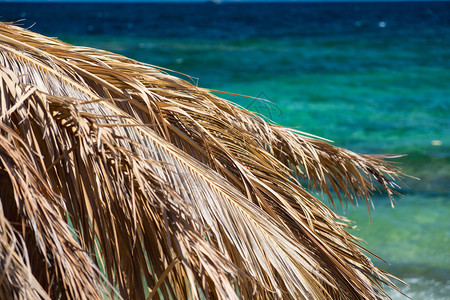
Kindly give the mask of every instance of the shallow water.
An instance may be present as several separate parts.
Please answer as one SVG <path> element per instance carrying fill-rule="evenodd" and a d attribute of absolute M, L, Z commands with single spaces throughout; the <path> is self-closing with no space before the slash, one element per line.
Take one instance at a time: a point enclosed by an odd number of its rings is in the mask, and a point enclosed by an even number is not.
<path fill-rule="evenodd" d="M 414 299 L 448 299 L 450 291 L 450 142 L 450 2 L 428 3 L 271 4 L 165 4 L 120 5 L 116 4 L 53 4 L 37 5 L 0 3 L 1 21 L 9 21 L 27 18 L 23 23 L 28 26 L 36 22 L 32 29 L 47 35 L 56 36 L 69 43 L 107 49 L 152 64 L 172 69 L 191 75 L 193 82 L 201 86 L 268 99 L 269 103 L 248 98 L 228 97 L 232 101 L 267 116 L 275 122 L 334 140 L 336 145 L 365 153 L 408 154 L 396 160 L 408 174 L 419 177 L 421 181 L 405 178 L 404 198 L 396 198 L 396 208 L 392 209 L 385 195 L 375 196 L 370 224 L 366 206 L 340 210 L 360 228 L 353 233 L 366 241 L 366 247 L 391 263 L 376 262 L 378 266 L 405 280 L 411 286 L 403 290 Z M 393 299 L 406 299 L 397 293 L 392 293 Z"/>
<path fill-rule="evenodd" d="M 448 229 L 448 217 L 450 213 L 450 208 L 448 204 L 448 197 L 442 196 L 431 196 L 425 197 L 420 194 L 408 195 L 397 201 L 395 210 L 390 206 L 388 198 L 376 198 L 374 202 L 376 209 L 371 211 L 371 225 L 370 223 L 366 207 L 347 208 L 346 216 L 355 222 L 357 230 L 352 233 L 364 239 L 363 245 L 381 257 L 389 261 L 390 265 L 374 260 L 377 266 L 404 280 L 410 286 L 401 288 L 407 294 L 414 299 L 448 299 L 450 292 L 450 280 L 449 276 L 450 264 L 448 257 L 450 250 L 450 233 Z M 397 293 L 392 291 L 391 296 L 395 299 L 406 299 Z"/>

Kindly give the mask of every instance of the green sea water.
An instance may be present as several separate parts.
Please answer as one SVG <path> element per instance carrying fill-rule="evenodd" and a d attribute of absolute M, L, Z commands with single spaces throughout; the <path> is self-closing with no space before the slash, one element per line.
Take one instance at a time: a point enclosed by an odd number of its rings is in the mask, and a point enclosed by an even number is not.
<path fill-rule="evenodd" d="M 227 99 L 265 116 L 279 124 L 296 128 L 334 141 L 335 145 L 363 153 L 406 154 L 394 160 L 406 173 L 419 179 L 403 177 L 402 197 L 396 197 L 393 209 L 387 196 L 374 194 L 370 218 L 365 205 L 340 207 L 337 211 L 354 221 L 357 228 L 351 232 L 364 240 L 364 246 L 390 263 L 374 260 L 376 265 L 404 280 L 410 287 L 400 286 L 412 299 L 439 300 L 450 299 L 450 20 L 450 5 L 443 3 L 428 4 L 424 2 L 395 4 L 286 4 L 234 6 L 182 5 L 103 6 L 52 6 L 32 7 L 18 6 L 10 12 L 11 19 L 27 18 L 32 22 L 36 20 L 35 30 L 73 44 L 105 49 L 145 62 L 178 71 L 192 76 L 184 78 L 200 86 L 265 99 L 269 101 L 223 95 Z M 391 292 L 393 299 L 406 299 L 400 294 Z"/>

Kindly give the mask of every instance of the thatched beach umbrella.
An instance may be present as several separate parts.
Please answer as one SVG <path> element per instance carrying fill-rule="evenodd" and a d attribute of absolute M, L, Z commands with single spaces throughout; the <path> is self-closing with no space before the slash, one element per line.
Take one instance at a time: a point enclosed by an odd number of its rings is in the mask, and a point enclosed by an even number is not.
<path fill-rule="evenodd" d="M 387 297 L 382 285 L 393 286 L 387 274 L 375 267 L 363 253 L 355 237 L 346 232 L 347 221 L 332 211 L 299 183 L 298 178 L 304 178 L 309 185 L 343 201 L 359 198 L 370 201 L 369 194 L 379 185 L 390 195 L 399 170 L 382 161 L 383 157 L 357 154 L 294 130 L 268 123 L 254 114 L 162 70 L 106 51 L 70 45 L 5 23 L 0 25 L 0 205 L 0 299 L 98 299 L 113 298 L 136 299 L 279 299 L 379 299 Z"/>

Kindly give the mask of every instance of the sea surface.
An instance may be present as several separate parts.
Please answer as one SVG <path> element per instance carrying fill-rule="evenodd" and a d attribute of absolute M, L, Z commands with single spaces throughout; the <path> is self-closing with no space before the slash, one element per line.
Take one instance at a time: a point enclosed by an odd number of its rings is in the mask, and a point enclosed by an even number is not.
<path fill-rule="evenodd" d="M 336 145 L 364 153 L 408 154 L 396 160 L 405 172 L 420 179 L 405 178 L 404 197 L 396 197 L 395 209 L 391 208 L 387 195 L 374 195 L 375 209 L 371 211 L 371 222 L 365 206 L 338 208 L 339 212 L 354 220 L 359 229 L 353 233 L 367 241 L 364 245 L 390 263 L 375 262 L 378 266 L 405 280 L 410 285 L 401 289 L 414 299 L 450 299 L 450 2 L 428 2 L 369 3 L 232 3 L 124 4 L 0 3 L 0 21 L 16 21 L 40 33 L 59 38 L 68 43 L 106 49 L 145 62 L 189 74 L 193 83 L 205 87 L 267 99 L 271 102 L 239 97 L 227 97 L 232 101 L 266 116 L 275 122 L 333 140 Z M 391 292 L 393 299 L 407 299 L 397 293 Z"/>

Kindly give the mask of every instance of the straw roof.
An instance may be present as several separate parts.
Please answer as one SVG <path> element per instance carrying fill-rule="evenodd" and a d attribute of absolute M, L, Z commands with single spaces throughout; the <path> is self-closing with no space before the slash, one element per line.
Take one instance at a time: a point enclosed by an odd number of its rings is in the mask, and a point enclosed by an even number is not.
<path fill-rule="evenodd" d="M 135 299 L 338 299 L 384 299 L 383 283 L 393 287 L 389 275 L 375 267 L 362 251 L 357 239 L 346 231 L 350 224 L 311 194 L 311 188 L 321 190 L 333 200 L 354 202 L 360 198 L 370 204 L 370 193 L 380 187 L 392 196 L 399 170 L 383 160 L 386 156 L 361 155 L 332 145 L 325 141 L 294 130 L 268 123 L 256 115 L 157 67 L 144 64 L 113 53 L 91 48 L 73 46 L 6 23 L 0 23 L 0 291 L 1 299 L 101 299 L 112 298 Z M 309 192 L 299 181 L 299 177 L 309 183 Z"/>

